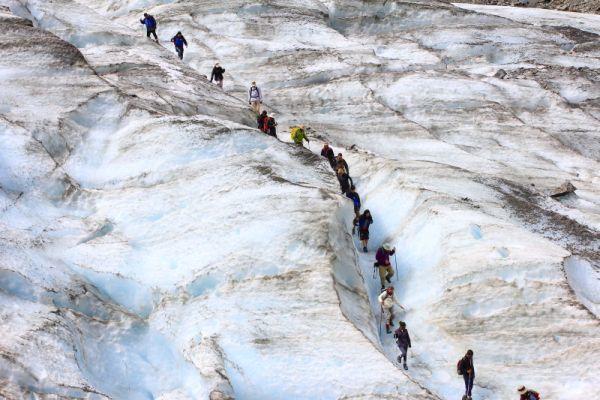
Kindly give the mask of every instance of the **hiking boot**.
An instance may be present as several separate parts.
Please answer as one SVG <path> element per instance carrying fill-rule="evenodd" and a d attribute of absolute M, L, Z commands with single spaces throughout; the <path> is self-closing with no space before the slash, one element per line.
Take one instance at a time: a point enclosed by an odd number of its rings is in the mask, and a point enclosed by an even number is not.
<path fill-rule="evenodd" d="M 390 277 L 386 275 L 386 277 L 385 278 L 388 283 L 391 283 L 391 278 Z"/>
<path fill-rule="evenodd" d="M 385 289 L 385 286 L 381 286 L 381 291 L 382 293 Z"/>
<path fill-rule="evenodd" d="M 403 362 L 400 360 L 402 360 L 402 356 L 398 356 L 397 359 L 398 363 L 399 363 Z"/>
<path fill-rule="evenodd" d="M 404 370 L 408 370 L 408 368 L 406 363 L 404 363 L 403 366 Z"/>
<path fill-rule="evenodd" d="M 363 246 L 363 250 L 366 254 L 368 251 L 366 245 L 364 248 Z"/>

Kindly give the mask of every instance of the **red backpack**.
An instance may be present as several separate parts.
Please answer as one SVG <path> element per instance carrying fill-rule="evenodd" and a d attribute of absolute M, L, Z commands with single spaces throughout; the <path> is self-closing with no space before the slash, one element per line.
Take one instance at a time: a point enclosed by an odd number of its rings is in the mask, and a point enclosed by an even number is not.
<path fill-rule="evenodd" d="M 457 363 L 457 371 L 458 375 L 463 375 L 462 369 L 463 363 L 463 359 L 461 358 Z"/>

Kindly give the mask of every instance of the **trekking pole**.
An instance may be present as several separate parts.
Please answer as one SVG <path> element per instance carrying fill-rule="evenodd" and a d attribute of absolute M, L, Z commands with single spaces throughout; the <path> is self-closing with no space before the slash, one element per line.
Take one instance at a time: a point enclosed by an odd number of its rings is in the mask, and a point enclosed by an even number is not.
<path fill-rule="evenodd" d="M 399 279 L 398 275 L 398 271 L 397 260 L 395 252 L 394 254 L 395 265 L 396 273 L 396 278 L 397 276 L 396 280 L 398 281 Z"/>
<path fill-rule="evenodd" d="M 376 268 L 377 268 L 374 264 L 373 269 L 373 278 L 371 279 L 375 279 L 376 275 Z"/>
<path fill-rule="evenodd" d="M 379 326 L 379 337 L 381 337 L 381 330 L 382 320 L 383 312 L 383 308 L 381 305 L 380 309 Z"/>

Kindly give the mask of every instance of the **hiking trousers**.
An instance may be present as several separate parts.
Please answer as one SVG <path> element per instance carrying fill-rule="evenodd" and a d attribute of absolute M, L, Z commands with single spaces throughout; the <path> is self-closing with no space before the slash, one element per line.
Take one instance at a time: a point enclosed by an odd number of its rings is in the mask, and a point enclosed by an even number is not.
<path fill-rule="evenodd" d="M 474 374 L 468 375 L 470 374 L 465 373 L 463 376 L 465 384 L 465 394 L 466 396 L 471 397 L 472 387 L 473 389 L 474 378 Z"/>
<path fill-rule="evenodd" d="M 255 101 L 254 99 L 250 101 L 252 110 L 258 114 L 260 114 L 261 110 L 261 105 L 260 100 L 256 99 Z"/>
<path fill-rule="evenodd" d="M 147 37 L 150 38 L 151 33 L 154 37 L 157 42 L 158 40 L 158 39 L 155 29 L 147 29 Z"/>
<path fill-rule="evenodd" d="M 179 58 L 182 59 L 183 59 L 184 49 L 183 47 L 178 47 L 176 46 L 175 48 L 177 52 Z"/>
<path fill-rule="evenodd" d="M 380 266 L 378 267 L 381 284 L 382 287 L 385 287 L 386 282 L 386 277 L 390 278 L 394 275 L 394 271 L 391 265 L 386 265 L 388 266 Z"/>
<path fill-rule="evenodd" d="M 407 362 L 407 355 L 408 347 L 406 346 L 400 346 L 399 344 L 399 347 L 401 354 L 399 357 L 399 360 L 402 360 L 402 357 L 404 360 L 404 364 L 408 363 Z"/>

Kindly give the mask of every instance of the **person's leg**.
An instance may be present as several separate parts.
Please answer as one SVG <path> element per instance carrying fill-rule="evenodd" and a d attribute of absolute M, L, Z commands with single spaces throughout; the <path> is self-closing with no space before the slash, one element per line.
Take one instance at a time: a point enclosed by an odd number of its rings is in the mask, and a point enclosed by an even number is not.
<path fill-rule="evenodd" d="M 389 265 L 385 267 L 387 279 L 390 281 L 394 274 L 394 271 L 390 264 Z"/>
<path fill-rule="evenodd" d="M 383 288 L 385 287 L 386 279 L 385 281 L 386 275 L 386 269 L 383 267 L 378 267 L 379 276 L 380 276 L 381 287 Z"/>
<path fill-rule="evenodd" d="M 403 364 L 406 365 L 407 361 L 407 347 L 401 346 L 400 348 L 401 354 L 400 359 L 402 359 L 403 357 L 404 360 Z"/>
<path fill-rule="evenodd" d="M 183 55 L 184 51 L 183 47 L 178 47 L 177 50 L 178 55 L 181 60 L 183 59 Z"/>
<path fill-rule="evenodd" d="M 465 373 L 464 375 L 463 373 L 463 377 L 465 384 L 465 396 L 469 396 L 469 375 Z"/>
<path fill-rule="evenodd" d="M 147 30 L 147 38 L 150 38 L 151 32 L 151 30 Z"/>
<path fill-rule="evenodd" d="M 217 80 L 217 85 L 221 88 L 223 88 L 223 80 L 219 80 L 218 82 Z"/>
<path fill-rule="evenodd" d="M 157 42 L 158 42 L 158 38 L 155 30 L 152 30 L 151 32 Z"/>
<path fill-rule="evenodd" d="M 472 390 L 474 382 L 474 375 L 470 375 L 469 380 L 468 394 L 467 394 L 470 399 L 472 395 Z"/>

